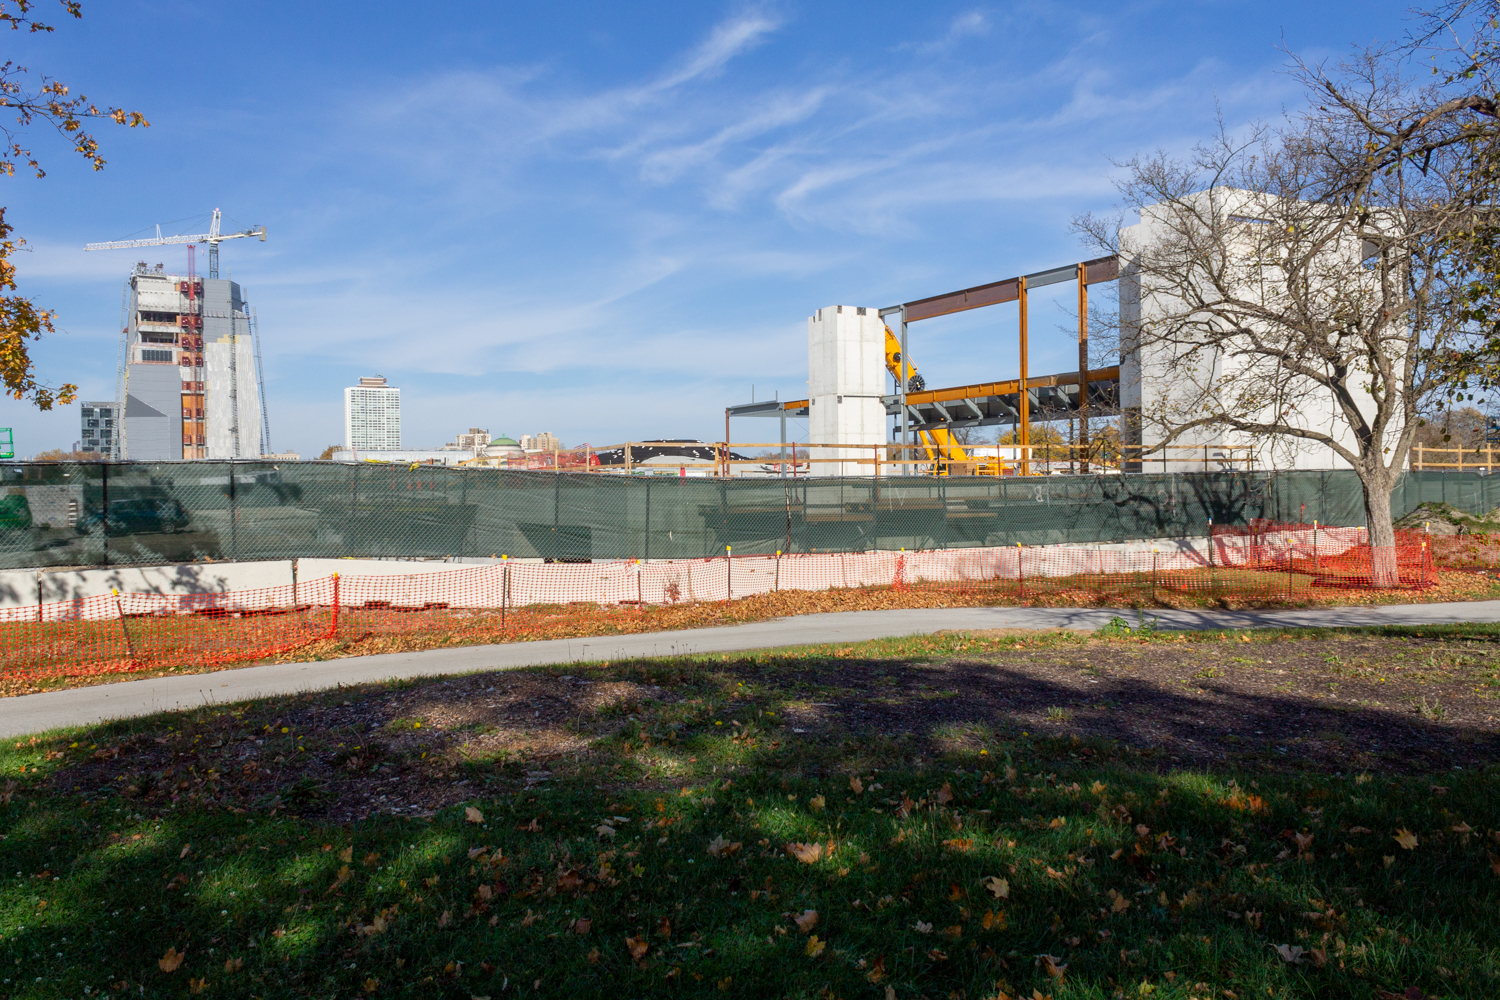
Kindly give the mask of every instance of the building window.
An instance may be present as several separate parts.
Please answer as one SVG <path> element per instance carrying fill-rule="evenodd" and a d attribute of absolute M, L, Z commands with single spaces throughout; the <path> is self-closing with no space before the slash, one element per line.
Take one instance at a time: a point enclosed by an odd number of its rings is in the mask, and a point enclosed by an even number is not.
<path fill-rule="evenodd" d="M 98 416 L 107 418 L 112 416 L 112 408 L 98 408 Z M 109 425 L 107 421 L 106 426 Z"/>
<path fill-rule="evenodd" d="M 100 426 L 99 420 L 95 419 L 91 419 L 86 421 L 85 426 L 91 428 L 96 428 Z"/>
<path fill-rule="evenodd" d="M 173 360 L 173 352 L 169 350 L 157 350 L 143 349 L 141 352 L 141 360 L 145 363 L 171 363 Z"/>
<path fill-rule="evenodd" d="M 84 429 L 82 433 L 85 440 L 91 439 L 95 437 L 95 431 L 88 429 Z"/>
<path fill-rule="evenodd" d="M 95 416 L 95 410 L 90 407 L 85 407 L 81 409 L 81 416 L 86 418 Z"/>
<path fill-rule="evenodd" d="M 107 428 L 113 426 L 113 419 L 104 419 L 104 426 Z"/>

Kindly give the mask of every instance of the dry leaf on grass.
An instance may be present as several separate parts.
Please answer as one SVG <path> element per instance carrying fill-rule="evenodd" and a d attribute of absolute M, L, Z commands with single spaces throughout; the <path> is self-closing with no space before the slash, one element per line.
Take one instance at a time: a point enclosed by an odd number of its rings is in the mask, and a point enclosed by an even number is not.
<path fill-rule="evenodd" d="M 802 933 L 807 934 L 811 932 L 818 923 L 819 915 L 817 911 L 813 909 L 807 909 L 802 914 L 791 916 L 794 922 Z"/>
<path fill-rule="evenodd" d="M 588 934 L 591 928 L 591 920 L 588 918 L 579 918 L 572 923 L 571 930 L 577 935 L 584 935 Z"/>
<path fill-rule="evenodd" d="M 812 843 L 790 842 L 785 845 L 785 851 L 801 862 L 808 864 L 814 863 L 822 859 L 824 855 L 824 846 L 820 843 Z"/>
<path fill-rule="evenodd" d="M 741 850 L 742 846 L 741 842 L 731 842 L 721 835 L 714 838 L 707 847 L 708 853 L 715 857 L 724 857 L 731 856 Z"/>
<path fill-rule="evenodd" d="M 352 845 L 345 848 L 339 855 L 340 860 L 345 863 L 350 863 L 353 859 L 353 850 Z"/>
<path fill-rule="evenodd" d="M 1299 964 L 1303 955 L 1306 954 L 1306 950 L 1302 946 L 1294 945 L 1281 944 L 1274 946 L 1274 949 L 1284 962 L 1291 964 Z"/>
<path fill-rule="evenodd" d="M 931 923 L 918 920 L 913 927 L 918 933 L 927 934 L 931 933 L 933 926 Z"/>
<path fill-rule="evenodd" d="M 191 853 L 191 844 L 185 844 L 182 848 L 179 854 L 179 859 L 186 858 L 189 853 Z"/>
<path fill-rule="evenodd" d="M 1067 965 L 1049 954 L 1043 954 L 1038 956 L 1037 960 L 1048 976 L 1060 983 L 1063 980 Z"/>
<path fill-rule="evenodd" d="M 205 977 L 203 978 L 189 978 L 189 990 L 191 994 L 203 994 L 208 988 L 209 984 Z"/>
<path fill-rule="evenodd" d="M 1403 827 L 1393 838 L 1402 848 L 1409 850 L 1415 849 L 1419 843 L 1419 837 Z"/>
<path fill-rule="evenodd" d="M 627 937 L 625 940 L 630 956 L 633 961 L 639 962 L 647 953 L 649 949 L 649 944 L 644 935 L 639 938 Z"/>
<path fill-rule="evenodd" d="M 804 949 L 805 953 L 808 957 L 816 958 L 822 954 L 826 947 L 826 942 L 820 941 L 817 935 L 811 935 L 807 941 Z"/>
<path fill-rule="evenodd" d="M 244 963 L 242 958 L 232 958 L 226 960 L 224 964 L 224 969 L 226 973 L 233 973 L 238 971 L 242 968 Z"/>
<path fill-rule="evenodd" d="M 467 822 L 477 824 L 483 823 L 485 818 L 483 813 L 475 807 L 470 806 L 465 808 L 465 818 Z"/>
<path fill-rule="evenodd" d="M 982 881 L 982 885 L 996 898 L 1008 898 L 1009 892 L 1009 884 L 1007 880 L 996 876 L 990 876 Z"/>
<path fill-rule="evenodd" d="M 849 780 L 849 786 L 852 792 L 856 795 L 862 794 L 864 788 L 863 784 L 858 776 L 852 776 Z"/>
<path fill-rule="evenodd" d="M 163 957 L 159 959 L 157 964 L 162 972 L 169 974 L 176 971 L 183 963 L 185 959 L 185 952 L 179 954 L 173 945 L 167 951 Z"/>
<path fill-rule="evenodd" d="M 940 805 L 945 805 L 953 801 L 954 797 L 951 787 L 951 783 L 945 782 L 935 794 L 935 801 Z"/>
<path fill-rule="evenodd" d="M 824 796 L 820 794 L 811 798 L 810 803 L 811 808 L 816 811 L 820 811 L 824 809 L 826 805 L 826 800 Z"/>

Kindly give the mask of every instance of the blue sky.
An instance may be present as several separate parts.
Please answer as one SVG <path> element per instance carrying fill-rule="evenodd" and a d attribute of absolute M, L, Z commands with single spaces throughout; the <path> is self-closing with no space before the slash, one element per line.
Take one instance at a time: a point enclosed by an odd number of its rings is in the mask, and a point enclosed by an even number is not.
<path fill-rule="evenodd" d="M 138 252 L 83 253 L 83 243 L 163 232 L 202 232 L 215 205 L 234 229 L 266 224 L 270 239 L 224 244 L 223 268 L 242 284 L 259 315 L 273 448 L 313 455 L 342 438 L 342 387 L 377 371 L 402 388 L 406 446 L 434 447 L 471 425 L 514 436 L 551 429 L 569 445 L 662 437 L 721 437 L 725 404 L 806 392 L 806 316 L 828 304 L 883 306 L 1080 259 L 1070 217 L 1114 205 L 1113 162 L 1152 149 L 1184 150 L 1212 133 L 1216 111 L 1234 128 L 1303 103 L 1278 44 L 1318 59 L 1402 33 L 1403 3 L 724 3 L 162 2 L 94 2 L 52 36 L 5 35 L 6 57 L 58 77 L 91 98 L 146 113 L 150 130 L 99 129 L 109 166 L 97 174 L 40 130 L 30 136 L 50 175 L 0 179 L 9 218 L 31 246 L 18 260 L 21 291 L 58 312 L 59 331 L 34 351 L 44 379 L 79 383 L 84 398 L 112 397 L 123 278 Z M 913 326 L 912 354 L 933 386 L 1015 376 L 1015 308 L 1003 307 Z M 1033 302 L 1032 373 L 1076 369 L 1067 284 Z M 73 444 L 77 406 L 45 414 L 6 398 L 0 422 L 15 427 L 19 455 Z M 181 270 L 186 251 L 160 247 L 144 256 Z M 770 440 L 776 425 L 745 423 L 736 440 Z"/>

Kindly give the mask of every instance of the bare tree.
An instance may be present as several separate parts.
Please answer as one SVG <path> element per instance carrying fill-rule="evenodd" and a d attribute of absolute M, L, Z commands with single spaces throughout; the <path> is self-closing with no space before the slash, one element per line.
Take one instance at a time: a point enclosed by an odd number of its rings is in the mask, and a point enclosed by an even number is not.
<path fill-rule="evenodd" d="M 1452 383 L 1448 359 L 1472 339 L 1460 308 L 1461 278 L 1449 265 L 1449 242 L 1473 217 L 1467 206 L 1463 147 L 1430 141 L 1423 161 L 1371 155 L 1422 99 L 1382 53 L 1370 53 L 1338 70 L 1337 97 L 1278 130 L 1260 126 L 1243 138 L 1225 131 L 1184 161 L 1162 153 L 1127 161 L 1119 186 L 1125 209 L 1140 213 L 1141 224 L 1127 227 L 1123 218 L 1079 217 L 1074 226 L 1094 248 L 1122 255 L 1121 347 L 1142 389 L 1140 410 L 1127 414 L 1126 430 L 1154 452 L 1175 441 L 1229 430 L 1286 450 L 1318 445 L 1350 464 L 1362 485 L 1377 585 L 1398 583 L 1389 496 L 1403 471 L 1420 412 Z M 1449 121 L 1439 118 L 1421 137 L 1432 139 Z"/>

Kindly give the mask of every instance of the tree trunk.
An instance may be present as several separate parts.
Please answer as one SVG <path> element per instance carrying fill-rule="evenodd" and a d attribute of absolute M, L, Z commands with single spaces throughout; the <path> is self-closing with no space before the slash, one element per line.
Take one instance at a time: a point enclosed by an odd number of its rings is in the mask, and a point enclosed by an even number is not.
<path fill-rule="evenodd" d="M 1362 480 L 1371 562 L 1371 577 L 1373 586 L 1381 588 L 1395 588 L 1401 585 L 1395 545 L 1395 535 L 1391 515 L 1391 486 L 1385 476 L 1377 476 L 1373 482 Z"/>

